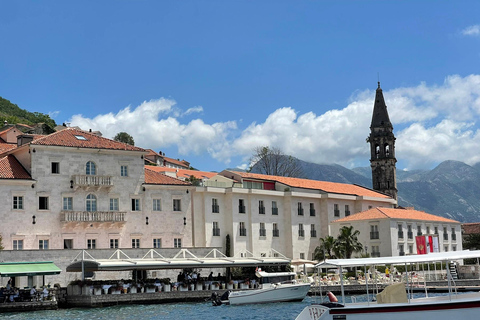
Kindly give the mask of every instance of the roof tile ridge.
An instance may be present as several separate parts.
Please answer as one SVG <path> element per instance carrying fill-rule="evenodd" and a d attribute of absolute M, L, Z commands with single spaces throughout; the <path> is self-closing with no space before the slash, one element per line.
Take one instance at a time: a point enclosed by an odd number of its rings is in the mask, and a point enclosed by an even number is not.
<path fill-rule="evenodd" d="M 378 207 L 374 208 L 376 209 L 382 214 L 386 217 L 389 218 L 391 218 L 389 214 L 383 211 L 382 209 L 389 209 L 391 208 Z"/>

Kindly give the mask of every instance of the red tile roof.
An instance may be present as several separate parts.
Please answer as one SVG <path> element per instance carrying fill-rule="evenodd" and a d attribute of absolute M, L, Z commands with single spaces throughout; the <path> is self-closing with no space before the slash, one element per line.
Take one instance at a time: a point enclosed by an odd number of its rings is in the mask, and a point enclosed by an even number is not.
<path fill-rule="evenodd" d="M 16 148 L 17 146 L 17 144 L 14 144 L 2 142 L 0 144 L 0 154 L 11 150 Z"/>
<path fill-rule="evenodd" d="M 8 155 L 0 159 L 0 179 L 31 179 L 31 176 L 13 155 Z"/>
<path fill-rule="evenodd" d="M 163 156 L 162 156 L 165 161 L 166 159 L 166 162 L 168 162 L 181 166 L 188 168 L 188 166 L 184 161 L 183 159 L 182 161 L 167 157 Z"/>
<path fill-rule="evenodd" d="M 218 173 L 214 172 L 207 172 L 195 170 L 180 169 L 172 168 L 157 166 L 148 166 L 148 170 L 149 169 L 156 172 L 176 172 L 177 179 L 178 178 L 188 178 L 193 175 L 195 178 L 200 179 L 208 179 L 214 176 L 218 175 Z"/>
<path fill-rule="evenodd" d="M 141 148 L 99 136 L 95 134 L 73 128 L 68 128 L 34 140 L 31 145 L 65 146 L 68 147 L 91 148 L 100 149 L 126 150 L 131 151 L 147 151 Z M 76 138 L 76 136 L 85 138 L 85 140 Z"/>
<path fill-rule="evenodd" d="M 150 169 L 150 168 L 146 166 L 145 169 L 145 183 L 147 184 L 164 185 L 187 185 L 185 186 L 191 185 L 190 183 L 171 177 L 167 176 L 163 174 Z"/>
<path fill-rule="evenodd" d="M 412 220 L 416 220 L 433 222 L 456 223 L 460 223 L 460 222 L 450 219 L 426 213 L 426 212 L 410 209 L 390 208 L 378 207 L 354 214 L 344 218 L 333 221 L 334 222 L 349 222 L 365 220 L 389 219 Z"/>
<path fill-rule="evenodd" d="M 231 171 L 245 179 L 254 179 L 271 181 L 275 181 L 286 185 L 292 187 L 321 190 L 330 193 L 354 195 L 381 198 L 391 198 L 386 195 L 361 186 L 350 184 L 339 183 L 305 179 L 259 174 Z"/>

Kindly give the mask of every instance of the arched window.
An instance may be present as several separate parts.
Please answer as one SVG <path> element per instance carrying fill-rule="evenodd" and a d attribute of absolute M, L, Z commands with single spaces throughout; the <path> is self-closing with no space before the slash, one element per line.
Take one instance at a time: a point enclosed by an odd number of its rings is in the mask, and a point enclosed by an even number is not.
<path fill-rule="evenodd" d="M 97 199 L 95 195 L 91 194 L 88 194 L 86 198 L 86 211 L 90 212 L 94 212 L 97 211 Z"/>
<path fill-rule="evenodd" d="M 390 155 L 390 148 L 388 144 L 385 144 L 384 149 L 386 158 L 387 157 L 391 156 Z"/>
<path fill-rule="evenodd" d="M 94 162 L 90 161 L 89 160 L 86 164 L 86 175 L 96 175 L 96 166 Z"/>
<path fill-rule="evenodd" d="M 377 159 L 379 158 L 380 150 L 380 149 L 379 145 L 375 145 L 375 155 Z"/>

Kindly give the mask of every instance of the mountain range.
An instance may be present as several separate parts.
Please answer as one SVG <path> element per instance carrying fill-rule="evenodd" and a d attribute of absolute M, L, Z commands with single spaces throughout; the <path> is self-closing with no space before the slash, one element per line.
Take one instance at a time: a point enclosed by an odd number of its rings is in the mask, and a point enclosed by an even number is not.
<path fill-rule="evenodd" d="M 459 161 L 448 160 L 441 163 L 432 170 L 421 170 L 409 171 L 397 170 L 398 206 L 413 207 L 418 210 L 463 222 L 480 222 L 480 163 L 471 166 Z M 359 167 L 351 170 L 336 164 L 314 164 L 297 159 L 297 164 L 302 168 L 302 172 L 298 177 L 316 180 L 356 184 L 372 189 L 371 171 L 370 167 Z M 254 165 L 251 172 L 258 172 Z"/>

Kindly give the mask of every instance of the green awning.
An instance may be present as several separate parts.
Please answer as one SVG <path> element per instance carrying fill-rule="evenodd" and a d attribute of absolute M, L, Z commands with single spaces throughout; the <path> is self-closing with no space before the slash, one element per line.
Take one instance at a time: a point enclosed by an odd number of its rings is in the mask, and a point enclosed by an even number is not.
<path fill-rule="evenodd" d="M 33 276 L 42 275 L 53 275 L 58 274 L 62 271 L 52 262 L 11 262 L 7 263 L 0 263 L 0 276 L 3 277 Z"/>

